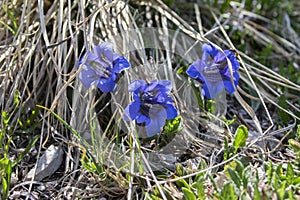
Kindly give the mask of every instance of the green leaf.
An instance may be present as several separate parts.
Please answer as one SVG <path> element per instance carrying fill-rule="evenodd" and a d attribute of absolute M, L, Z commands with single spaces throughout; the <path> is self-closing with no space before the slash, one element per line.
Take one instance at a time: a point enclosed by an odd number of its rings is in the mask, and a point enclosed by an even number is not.
<path fill-rule="evenodd" d="M 258 188 L 258 183 L 256 183 L 254 187 L 254 195 L 253 200 L 261 200 L 262 199 L 261 194 Z"/>
<path fill-rule="evenodd" d="M 288 185 L 289 184 L 292 184 L 294 181 L 294 170 L 290 162 L 289 161 L 287 168 L 286 176 L 287 180 Z"/>
<path fill-rule="evenodd" d="M 176 73 L 179 74 L 185 74 L 186 70 L 187 70 L 187 66 L 181 66 L 177 71 Z"/>
<path fill-rule="evenodd" d="M 204 169 L 208 168 L 208 167 L 204 159 L 200 158 L 202 159 L 200 161 L 197 169 L 200 171 Z M 202 181 L 204 177 L 205 173 L 203 172 L 204 173 L 200 173 L 196 175 L 194 180 L 197 182 L 200 181 Z"/>
<path fill-rule="evenodd" d="M 251 168 L 251 166 L 248 166 L 245 168 L 244 169 L 241 176 L 242 176 L 243 187 L 246 188 L 247 188 L 248 184 L 248 183 L 250 180 L 249 179 L 250 175 L 249 175 Z"/>
<path fill-rule="evenodd" d="M 300 124 L 297 125 L 296 138 L 295 138 L 299 143 L 300 141 Z"/>
<path fill-rule="evenodd" d="M 0 24 L 1 24 L 6 28 L 14 35 L 17 33 L 13 30 L 13 28 L 8 25 L 8 24 L 1 20 L 0 19 Z"/>
<path fill-rule="evenodd" d="M 206 107 L 208 112 L 211 113 L 215 113 L 217 108 L 216 107 L 216 102 L 215 101 L 210 99 L 211 100 L 207 100 L 206 103 Z"/>
<path fill-rule="evenodd" d="M 282 179 L 285 179 L 286 177 L 283 173 L 283 171 L 282 164 L 279 164 L 276 169 L 276 175 Z"/>
<path fill-rule="evenodd" d="M 208 169 L 208 165 L 205 160 L 206 159 L 200 158 L 200 161 L 197 168 L 199 171 L 202 170 L 206 169 L 207 167 Z"/>
<path fill-rule="evenodd" d="M 183 176 L 184 174 L 182 165 L 180 163 L 176 163 L 175 167 L 176 171 L 176 174 L 179 176 Z"/>
<path fill-rule="evenodd" d="M 246 145 L 246 141 L 248 137 L 248 130 L 246 126 L 242 125 L 240 126 L 239 126 L 235 134 L 235 138 L 233 143 L 233 147 L 235 148 L 234 152 L 236 155 L 236 153 L 238 149 L 238 148 L 243 147 Z"/>
<path fill-rule="evenodd" d="M 7 112 L 3 111 L 2 110 L 2 116 L 3 124 L 6 128 L 9 124 L 9 118 Z"/>
<path fill-rule="evenodd" d="M 238 173 L 241 178 L 243 174 L 243 173 L 245 169 L 245 168 L 242 162 L 236 159 L 234 161 L 236 164 L 236 168 L 235 168 Z"/>
<path fill-rule="evenodd" d="M 296 200 L 296 198 L 293 192 L 293 190 L 289 189 L 291 190 L 286 191 L 288 192 L 288 199 L 291 200 Z"/>
<path fill-rule="evenodd" d="M 295 179 L 294 177 L 293 184 L 295 185 L 300 184 L 300 177 L 296 177 Z"/>
<path fill-rule="evenodd" d="M 186 72 L 189 66 L 188 64 L 185 64 L 182 60 L 177 62 L 181 63 L 180 64 L 180 66 L 176 72 L 178 74 L 182 74 L 186 76 L 187 76 Z"/>
<path fill-rule="evenodd" d="M 285 195 L 286 185 L 286 181 L 285 181 L 281 183 L 280 187 L 276 190 L 277 196 L 279 200 L 284 200 L 285 198 L 284 199 Z"/>
<path fill-rule="evenodd" d="M 3 129 L 0 129 L 0 149 L 2 149 L 3 145 L 2 146 L 3 141 L 4 131 Z"/>
<path fill-rule="evenodd" d="M 2 179 L 2 191 L 3 189 L 2 196 L 1 194 L 2 199 L 7 199 L 8 195 L 8 185 L 7 181 L 3 176 Z"/>
<path fill-rule="evenodd" d="M 288 142 L 289 144 L 293 149 L 295 153 L 298 152 L 300 152 L 300 143 L 297 141 L 293 139 L 289 139 Z"/>
<path fill-rule="evenodd" d="M 147 196 L 147 200 L 161 200 L 163 199 L 155 195 L 151 194 Z"/>
<path fill-rule="evenodd" d="M 174 138 L 175 137 L 177 132 L 182 128 L 180 127 L 181 121 L 181 116 L 177 116 L 175 119 L 167 120 L 164 126 L 162 134 L 160 136 L 159 148 L 161 148 L 166 145 L 170 143 Z"/>
<path fill-rule="evenodd" d="M 0 170 L 1 174 L 0 174 L 2 178 L 1 177 L 2 183 L 2 199 L 7 199 L 8 197 L 10 183 L 12 170 L 11 163 L 9 159 L 5 157 L 1 159 L 0 160 Z"/>
<path fill-rule="evenodd" d="M 214 179 L 211 174 L 208 174 L 208 176 L 213 186 L 214 190 L 218 191 L 219 189 Z"/>
<path fill-rule="evenodd" d="M 196 196 L 195 195 L 190 189 L 184 187 L 183 186 L 182 191 L 186 200 L 196 200 Z"/>
<path fill-rule="evenodd" d="M 237 172 L 237 171 L 232 170 L 232 168 L 228 167 L 230 168 L 227 168 L 228 171 L 232 180 L 239 189 L 241 185 L 241 179 Z"/>
<path fill-rule="evenodd" d="M 18 26 L 15 16 L 14 12 L 15 13 L 13 9 L 7 9 L 7 6 L 6 9 L 8 15 L 11 20 L 13 25 L 14 32 L 15 34 L 18 28 Z"/>
<path fill-rule="evenodd" d="M 271 161 L 270 163 L 267 167 L 267 171 L 266 169 L 268 180 L 267 178 L 269 185 L 271 185 L 274 168 L 273 170 L 273 164 Z"/>
<path fill-rule="evenodd" d="M 84 168 L 85 169 L 90 172 L 93 173 L 98 174 L 98 172 L 99 174 L 98 169 L 94 162 L 92 162 L 83 152 L 81 159 L 81 163 Z"/>
<path fill-rule="evenodd" d="M 19 98 L 19 94 L 18 90 L 16 90 L 14 96 L 14 106 L 17 107 L 18 106 L 20 101 Z"/>
<path fill-rule="evenodd" d="M 204 180 L 203 179 L 198 181 L 194 183 L 193 182 L 193 187 L 197 190 L 198 198 L 200 200 L 205 200 L 206 198 L 205 187 L 203 183 Z"/>
<path fill-rule="evenodd" d="M 225 162 L 227 159 L 229 159 L 229 152 L 228 141 L 227 137 L 224 137 L 224 151 L 223 158 Z"/>
<path fill-rule="evenodd" d="M 233 124 L 234 124 L 234 123 L 236 120 L 236 114 L 235 116 L 234 114 L 233 119 L 228 120 L 228 118 L 227 120 L 225 116 L 223 116 L 221 117 L 224 122 L 229 126 Z"/>
<path fill-rule="evenodd" d="M 274 188 L 278 188 L 280 185 L 280 180 L 278 175 L 274 173 L 272 176 L 272 185 Z"/>
<path fill-rule="evenodd" d="M 186 187 L 184 188 L 190 189 L 190 187 L 188 183 L 183 179 L 179 179 L 181 180 L 176 181 L 176 185 L 180 188 Z"/>
<path fill-rule="evenodd" d="M 238 196 L 235 194 L 234 187 L 231 182 L 227 182 L 227 183 L 223 185 L 221 193 L 221 196 L 222 200 L 233 200 L 238 199 Z"/>
<path fill-rule="evenodd" d="M 12 137 L 9 137 L 7 143 L 6 141 L 6 145 L 5 145 L 3 154 L 5 158 L 9 157 L 7 155 L 9 151 L 9 146 L 12 139 Z"/>
<path fill-rule="evenodd" d="M 163 132 L 164 136 L 167 136 L 169 138 L 173 138 L 175 133 L 178 132 L 179 128 L 180 129 L 181 116 L 177 116 L 175 119 L 167 120 L 165 125 L 164 128 Z"/>

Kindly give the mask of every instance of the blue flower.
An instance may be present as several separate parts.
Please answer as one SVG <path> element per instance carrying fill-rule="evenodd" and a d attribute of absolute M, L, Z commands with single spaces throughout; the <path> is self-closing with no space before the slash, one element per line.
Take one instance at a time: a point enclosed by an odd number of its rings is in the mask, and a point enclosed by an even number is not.
<path fill-rule="evenodd" d="M 142 80 L 134 80 L 129 86 L 129 91 L 133 93 L 133 102 L 126 107 L 124 115 L 124 119 L 128 121 L 131 120 L 136 120 L 137 124 L 140 125 L 145 126 L 146 130 L 146 136 L 151 137 L 159 133 L 164 125 L 166 120 L 168 120 L 176 118 L 178 114 L 176 109 L 173 104 L 173 101 L 169 94 L 171 90 L 171 82 L 167 80 L 155 80 L 148 84 Z"/>
<path fill-rule="evenodd" d="M 87 53 L 87 56 L 83 56 L 79 61 L 79 65 L 83 64 L 82 69 L 79 74 L 79 78 L 85 87 L 89 88 L 91 84 L 96 83 L 98 87 L 102 92 L 107 93 L 112 91 L 115 89 L 118 76 L 123 70 L 130 67 L 130 64 L 126 58 L 118 54 L 113 52 L 113 44 L 108 42 L 104 42 L 99 46 L 95 46 L 92 51 Z M 85 57 L 87 57 L 85 62 Z"/>
<path fill-rule="evenodd" d="M 190 77 L 197 80 L 201 83 L 203 83 L 202 93 L 206 98 L 213 99 L 225 88 L 229 93 L 234 93 L 234 88 L 231 81 L 230 74 L 230 70 L 227 63 L 226 56 L 230 61 L 232 66 L 233 80 L 235 86 L 237 86 L 239 78 L 239 75 L 237 71 L 239 68 L 239 64 L 237 60 L 233 51 L 227 50 L 224 51 L 225 55 L 223 54 L 210 44 L 204 44 L 202 47 L 203 53 L 202 58 L 197 60 L 197 61 L 190 65 L 186 72 Z"/>

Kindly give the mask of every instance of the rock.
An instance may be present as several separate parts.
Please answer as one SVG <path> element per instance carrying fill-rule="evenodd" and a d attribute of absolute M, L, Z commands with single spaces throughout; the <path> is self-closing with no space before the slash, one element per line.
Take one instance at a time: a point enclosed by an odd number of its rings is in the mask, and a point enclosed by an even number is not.
<path fill-rule="evenodd" d="M 63 151 L 61 147 L 59 146 L 57 146 L 51 145 L 44 153 L 40 158 L 38 161 L 36 172 L 34 166 L 29 172 L 26 177 L 27 180 L 32 179 L 33 175 L 35 181 L 40 181 L 56 172 L 56 171 L 60 166 L 63 160 Z"/>

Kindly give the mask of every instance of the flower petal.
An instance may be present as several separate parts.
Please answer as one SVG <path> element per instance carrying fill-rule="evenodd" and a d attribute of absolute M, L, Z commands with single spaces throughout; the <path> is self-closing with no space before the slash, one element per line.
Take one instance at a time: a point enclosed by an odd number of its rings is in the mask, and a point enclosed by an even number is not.
<path fill-rule="evenodd" d="M 153 80 L 152 82 L 148 84 L 144 91 L 145 92 L 153 91 L 158 85 L 158 80 Z"/>
<path fill-rule="evenodd" d="M 99 57 L 99 59 L 103 60 L 103 57 L 105 57 L 104 60 L 112 62 L 113 60 L 113 44 L 109 42 L 104 42 L 99 45 L 100 46 L 95 46 L 94 49 L 95 54 Z"/>
<path fill-rule="evenodd" d="M 214 61 L 215 63 L 219 63 L 226 62 L 226 66 L 227 66 L 227 62 L 226 58 L 224 54 L 220 52 L 218 52 L 214 57 Z"/>
<path fill-rule="evenodd" d="M 224 80 L 224 85 L 226 90 L 230 93 L 234 93 L 234 88 L 231 82 L 231 80 Z M 237 81 L 234 81 L 234 84 L 237 85 L 238 84 Z"/>
<path fill-rule="evenodd" d="M 187 70 L 186 72 L 188 76 L 189 76 L 194 79 L 197 79 L 199 75 L 199 72 L 194 65 L 197 63 L 193 63 L 195 64 L 190 65 Z"/>
<path fill-rule="evenodd" d="M 160 93 L 156 96 L 156 100 L 157 102 L 162 104 L 172 102 L 172 98 L 167 95 L 169 94 L 164 93 Z"/>
<path fill-rule="evenodd" d="M 240 77 L 239 73 L 235 71 L 234 73 L 233 71 L 233 76 L 235 81 L 236 81 L 235 85 L 239 84 L 237 82 L 240 78 Z"/>
<path fill-rule="evenodd" d="M 125 108 L 124 113 L 124 120 L 128 121 L 133 120 L 137 118 L 139 114 L 138 112 L 140 108 L 140 102 L 137 102 L 135 101 L 131 103 Z"/>
<path fill-rule="evenodd" d="M 83 85 L 87 88 L 89 88 L 92 83 L 99 80 L 100 77 L 89 67 L 85 65 L 84 65 L 81 70 L 79 74 L 79 78 Z"/>
<path fill-rule="evenodd" d="M 163 127 L 165 122 L 162 124 L 159 123 L 162 122 L 158 119 L 159 120 L 155 119 L 153 120 L 149 123 L 150 124 L 146 126 L 146 135 L 149 137 L 151 137 L 161 132 L 162 127 Z"/>
<path fill-rule="evenodd" d="M 172 87 L 172 83 L 168 80 L 155 80 L 151 82 L 145 90 L 145 92 L 152 91 L 159 91 L 161 93 L 165 93 L 167 94 L 171 92 Z"/>
<path fill-rule="evenodd" d="M 113 60 L 115 60 L 119 57 L 121 56 L 117 53 L 113 53 Z"/>
<path fill-rule="evenodd" d="M 224 89 L 224 86 L 223 81 L 220 81 L 212 83 L 210 82 L 206 82 L 203 86 L 202 93 L 205 97 L 209 99 L 213 99 L 217 97 L 216 96 Z"/>
<path fill-rule="evenodd" d="M 147 116 L 140 114 L 136 117 L 136 122 L 139 123 L 141 123 L 146 122 L 146 125 L 148 121 L 149 124 L 150 120 Z"/>
<path fill-rule="evenodd" d="M 151 120 L 149 124 L 147 125 L 146 126 L 146 135 L 149 137 L 151 137 L 161 132 L 162 129 L 165 124 L 165 122 L 167 118 L 167 114 L 165 109 L 161 109 L 159 113 L 154 112 L 154 114 L 151 114 L 151 109 L 150 112 L 150 118 Z"/>
<path fill-rule="evenodd" d="M 204 53 L 208 53 L 209 55 L 213 57 L 216 56 L 219 51 L 212 45 L 210 44 L 203 44 L 202 49 Z"/>
<path fill-rule="evenodd" d="M 102 92 L 106 93 L 111 92 L 115 89 L 116 85 L 115 81 L 116 77 L 115 73 L 114 75 L 113 73 L 112 76 L 108 79 L 99 79 L 98 83 L 98 87 Z"/>
<path fill-rule="evenodd" d="M 113 72 L 118 73 L 119 73 L 124 70 L 130 67 L 130 63 L 128 61 L 124 56 L 121 56 L 119 57 L 115 60 L 113 62 L 114 66 L 113 67 Z"/>
<path fill-rule="evenodd" d="M 224 52 L 231 62 L 233 70 L 235 71 L 239 69 L 240 66 L 238 61 L 237 60 L 235 55 L 233 51 L 227 50 L 224 51 Z"/>
<path fill-rule="evenodd" d="M 165 106 L 167 114 L 167 118 L 166 119 L 168 120 L 176 118 L 178 115 L 177 109 L 175 108 L 173 104 L 166 104 Z"/>
<path fill-rule="evenodd" d="M 124 110 L 124 114 L 123 119 L 126 121 L 131 121 L 132 119 L 130 116 L 130 110 L 129 112 L 130 108 L 130 107 L 132 103 L 131 103 L 129 104 L 128 104 L 126 108 Z"/>
<path fill-rule="evenodd" d="M 98 64 L 101 60 L 98 53 L 95 48 L 97 47 L 94 47 L 93 50 L 87 53 L 88 54 L 87 57 L 86 62 L 89 62 L 87 63 L 92 62 L 98 62 Z"/>
<path fill-rule="evenodd" d="M 211 44 L 204 44 L 202 47 L 203 52 L 202 54 L 202 58 L 200 61 L 199 59 L 191 65 L 189 67 L 186 73 L 191 77 L 202 83 L 203 82 L 202 93 L 206 98 L 213 99 L 225 88 L 231 93 L 234 92 L 233 86 L 231 83 L 230 79 L 233 78 L 234 84 L 237 85 L 240 77 L 237 71 L 239 68 L 239 64 L 233 51 L 229 50 L 225 50 L 223 54 L 218 50 Z M 227 58 L 228 58 L 232 67 L 232 73 L 233 77 L 231 77 L 230 70 L 227 62 Z"/>
<path fill-rule="evenodd" d="M 88 63 L 98 63 L 102 60 L 100 60 L 98 54 L 97 56 L 97 52 L 94 52 L 94 48 L 92 51 L 88 52 L 85 53 L 80 59 L 78 63 L 78 65 L 84 64 L 89 66 L 90 67 Z"/>
<path fill-rule="evenodd" d="M 230 71 L 228 67 L 225 68 L 219 72 L 222 74 L 222 77 L 224 80 L 231 79 Z M 236 82 L 237 81 L 240 79 L 240 76 L 238 72 L 234 70 L 233 71 L 233 78 Z"/>
<path fill-rule="evenodd" d="M 143 80 L 136 80 L 132 82 L 131 82 L 129 86 L 128 85 L 128 90 L 131 92 L 135 92 L 137 91 L 138 93 L 139 89 L 143 89 L 142 90 L 147 86 L 147 83 Z"/>

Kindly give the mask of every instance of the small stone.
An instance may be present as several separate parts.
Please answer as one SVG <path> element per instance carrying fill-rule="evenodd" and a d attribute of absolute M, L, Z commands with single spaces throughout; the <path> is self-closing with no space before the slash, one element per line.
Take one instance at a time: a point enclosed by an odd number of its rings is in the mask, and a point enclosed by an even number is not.
<path fill-rule="evenodd" d="M 40 181 L 46 177 L 47 177 L 53 174 L 60 166 L 63 160 L 63 151 L 61 147 L 59 146 L 57 146 L 51 145 L 44 153 L 40 158 L 37 165 L 36 171 L 35 171 L 35 167 L 32 168 L 27 175 L 26 178 L 28 180 L 32 179 L 33 175 L 34 176 L 34 180 L 39 181 Z"/>

